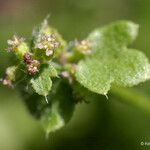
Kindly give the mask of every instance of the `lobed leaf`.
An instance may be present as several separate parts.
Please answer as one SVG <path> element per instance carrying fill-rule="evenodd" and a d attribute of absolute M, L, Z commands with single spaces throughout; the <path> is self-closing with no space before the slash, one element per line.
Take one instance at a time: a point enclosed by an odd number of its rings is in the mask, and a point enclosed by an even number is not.
<path fill-rule="evenodd" d="M 84 86 L 90 90 L 97 93 L 106 95 L 110 88 L 112 84 L 122 86 L 124 87 L 129 86 L 133 86 L 145 81 L 150 78 L 150 65 L 148 60 L 145 55 L 141 52 L 137 50 L 127 48 L 127 45 L 132 43 L 136 37 L 138 32 L 138 25 L 131 22 L 125 21 L 121 21 L 114 23 L 100 29 L 98 29 L 91 33 L 88 38 L 92 45 L 93 55 L 90 57 L 88 57 L 84 60 L 80 61 L 77 67 L 76 77 L 79 82 Z"/>

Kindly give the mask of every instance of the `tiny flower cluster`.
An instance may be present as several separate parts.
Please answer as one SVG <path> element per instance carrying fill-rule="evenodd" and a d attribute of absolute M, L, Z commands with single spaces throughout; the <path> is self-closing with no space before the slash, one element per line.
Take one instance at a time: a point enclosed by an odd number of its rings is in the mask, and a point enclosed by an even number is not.
<path fill-rule="evenodd" d="M 81 42 L 77 41 L 75 42 L 75 46 L 77 50 L 78 51 L 84 55 L 90 55 L 92 53 L 91 48 L 91 43 L 87 40 L 82 40 Z"/>
<path fill-rule="evenodd" d="M 21 38 L 16 35 L 13 35 L 12 39 L 11 39 L 7 41 L 8 45 L 8 46 L 7 50 L 10 51 L 14 51 L 16 47 L 17 48 L 22 42 L 24 42 L 25 39 L 21 37 Z"/>
<path fill-rule="evenodd" d="M 33 57 L 31 53 L 25 53 L 23 57 L 24 61 L 25 65 L 26 63 L 28 73 L 30 73 L 28 74 L 33 76 L 36 75 L 37 71 L 38 73 L 39 71 L 40 62 L 37 60 L 33 59 Z"/>
<path fill-rule="evenodd" d="M 44 49 L 45 51 L 46 56 L 52 56 L 53 55 L 55 50 L 59 47 L 59 43 L 56 38 L 54 34 L 49 35 L 44 34 L 40 35 L 40 36 L 35 47 L 35 48 L 40 49 Z"/>
<path fill-rule="evenodd" d="M 12 82 L 13 81 L 15 80 L 15 76 L 16 68 L 18 67 L 12 66 L 10 68 L 9 66 L 6 70 L 5 77 L 6 78 L 2 79 L 2 84 L 10 87 L 13 87 Z"/>

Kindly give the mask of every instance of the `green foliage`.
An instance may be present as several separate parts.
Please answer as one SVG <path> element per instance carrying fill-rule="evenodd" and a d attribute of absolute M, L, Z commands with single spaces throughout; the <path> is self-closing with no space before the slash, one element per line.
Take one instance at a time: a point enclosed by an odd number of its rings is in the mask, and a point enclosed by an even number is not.
<path fill-rule="evenodd" d="M 52 86 L 52 82 L 51 77 L 57 77 L 57 70 L 51 65 L 46 65 L 45 67 L 45 65 L 41 67 L 41 73 L 40 73 L 36 76 L 32 78 L 30 82 L 32 86 L 36 93 L 38 93 L 38 94 L 46 97 L 49 93 L 49 90 L 50 92 Z"/>
<path fill-rule="evenodd" d="M 145 81 L 150 78 L 150 65 L 145 55 L 140 51 L 129 48 L 127 48 L 127 44 L 132 43 L 136 36 L 138 27 L 137 25 L 131 22 L 121 21 L 122 22 L 117 22 L 100 29 L 98 29 L 91 33 L 88 38 L 92 43 L 93 46 L 92 49 L 94 51 L 93 55 L 79 62 L 77 69 L 76 76 L 78 81 L 87 88 L 92 91 L 97 93 L 106 95 L 109 90 L 110 90 L 111 84 L 122 86 L 126 87 L 127 86 L 131 87 Z"/>
<path fill-rule="evenodd" d="M 74 110 L 75 102 L 72 94 L 72 90 L 68 84 L 62 81 L 58 81 L 54 84 L 53 91 L 49 94 L 48 99 L 50 100 L 51 104 L 51 106 L 45 109 L 43 115 L 42 113 L 41 120 L 43 125 L 47 133 L 53 132 L 54 131 L 64 126 L 70 119 L 72 115 Z"/>
<path fill-rule="evenodd" d="M 51 70 L 49 69 L 51 68 L 44 68 L 40 74 L 38 74 L 38 76 L 31 79 L 31 81 L 30 81 L 32 86 L 36 93 L 40 94 L 38 95 L 46 96 L 48 95 L 50 90 L 51 90 L 52 85 L 52 81 L 50 77 Z"/>
<path fill-rule="evenodd" d="M 19 59 L 16 63 L 15 61 L 12 67 L 7 68 L 5 77 L 2 81 L 3 84 L 10 87 L 14 87 L 20 92 L 30 111 L 36 118 L 40 120 L 47 134 L 57 130 L 65 125 L 71 118 L 74 112 L 75 104 L 84 100 L 91 100 L 99 96 L 98 94 L 106 95 L 112 84 L 112 93 L 126 100 L 123 95 L 129 96 L 129 98 L 132 104 L 136 104 L 136 102 L 132 96 L 132 92 L 126 92 L 123 88 L 120 93 L 117 87 L 131 87 L 147 80 L 150 78 L 150 65 L 148 60 L 142 52 L 126 47 L 135 40 L 138 30 L 138 25 L 128 21 L 120 21 L 99 29 L 97 29 L 90 34 L 87 39 L 80 41 L 73 41 L 67 44 L 62 38 L 58 31 L 48 25 L 47 19 L 44 22 L 34 30 L 32 40 L 28 45 L 22 38 L 14 36 L 13 39 L 8 41 L 9 46 L 9 50 L 13 52 Z M 139 105 L 142 100 L 142 96 L 139 97 L 137 102 L 140 107 L 147 110 L 147 108 L 150 104 L 146 97 L 143 102 L 147 105 Z"/>

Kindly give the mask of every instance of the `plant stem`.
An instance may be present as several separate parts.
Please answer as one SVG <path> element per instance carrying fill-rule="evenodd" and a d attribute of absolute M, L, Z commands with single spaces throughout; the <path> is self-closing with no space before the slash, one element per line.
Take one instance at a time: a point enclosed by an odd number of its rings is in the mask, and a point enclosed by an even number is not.
<path fill-rule="evenodd" d="M 150 114 L 150 98 L 145 96 L 145 95 L 136 90 L 132 89 L 123 88 L 117 87 L 113 87 L 113 89 L 111 91 L 112 94 L 119 98 L 120 101 L 121 99 L 121 101 L 137 107 L 141 109 Z"/>

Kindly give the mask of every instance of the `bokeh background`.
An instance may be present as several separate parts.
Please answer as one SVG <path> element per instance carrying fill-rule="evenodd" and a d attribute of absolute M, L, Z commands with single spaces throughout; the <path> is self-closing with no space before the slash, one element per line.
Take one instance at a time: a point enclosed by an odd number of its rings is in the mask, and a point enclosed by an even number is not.
<path fill-rule="evenodd" d="M 78 104 L 73 117 L 67 126 L 60 130 L 50 135 L 47 140 L 45 133 L 39 123 L 30 114 L 25 106 L 23 101 L 16 91 L 0 86 L 0 150 L 75 150 L 79 149 L 88 150 L 139 150 L 150 149 L 150 146 L 141 146 L 140 142 L 145 141 L 150 142 L 150 114 L 145 113 L 144 111 L 137 108 L 121 102 L 119 99 L 114 97 L 107 100 L 104 96 L 94 101 L 91 101 L 90 104 Z M 150 59 L 150 0 L 0 0 L 0 76 L 2 76 L 5 68 L 11 64 L 10 57 L 4 50 L 6 49 L 7 41 L 15 32 L 22 36 L 25 36 L 30 39 L 32 28 L 43 20 L 47 14 L 51 15 L 50 20 L 50 24 L 58 29 L 59 31 L 67 41 L 72 40 L 76 38 L 81 39 L 87 36 L 90 31 L 97 27 L 102 26 L 115 20 L 126 19 L 134 21 L 140 25 L 140 30 L 138 38 L 132 46 L 145 52 Z M 150 100 L 150 82 L 148 82 L 138 86 L 139 92 L 144 93 Z"/>

